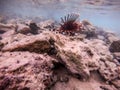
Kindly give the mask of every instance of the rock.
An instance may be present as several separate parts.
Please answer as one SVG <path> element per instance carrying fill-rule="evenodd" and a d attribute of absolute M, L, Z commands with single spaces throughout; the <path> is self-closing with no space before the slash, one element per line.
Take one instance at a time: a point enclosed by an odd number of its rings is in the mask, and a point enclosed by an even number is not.
<path fill-rule="evenodd" d="M 13 42 L 18 41 L 26 37 L 26 35 L 18 33 L 19 34 L 12 34 L 12 32 L 7 32 L 2 35 L 3 40 L 2 38 L 1 42 L 6 45 Z"/>
<path fill-rule="evenodd" d="M 99 87 L 103 90 L 119 90 L 117 89 L 113 86 L 108 85 L 104 85 Z"/>
<path fill-rule="evenodd" d="M 29 26 L 22 24 L 19 23 L 19 25 L 18 23 L 15 31 L 15 33 L 19 33 L 26 34 L 30 33 L 30 29 Z"/>
<path fill-rule="evenodd" d="M 93 25 L 87 20 L 83 20 L 82 23 L 84 26 L 91 25 Z"/>
<path fill-rule="evenodd" d="M 3 34 L 3 33 L 11 30 L 15 30 L 15 25 L 11 24 L 6 24 L 0 23 L 0 33 Z"/>
<path fill-rule="evenodd" d="M 86 35 L 84 34 L 79 34 L 78 36 L 70 37 L 71 40 L 75 40 L 82 41 L 85 39 Z"/>
<path fill-rule="evenodd" d="M 59 39 L 60 42 L 64 44 L 61 46 L 55 42 L 55 44 L 57 48 L 58 53 L 58 57 L 59 57 L 61 61 L 70 72 L 77 77 L 80 78 L 80 77 L 86 80 L 88 80 L 90 77 L 90 71 L 97 70 L 98 70 L 105 80 L 109 81 L 115 79 L 119 77 L 118 75 L 119 75 L 118 67 L 115 62 L 114 63 L 113 57 L 109 51 L 108 47 L 106 46 L 104 41 L 95 39 L 93 40 L 84 40 L 84 42 L 80 41 L 79 40 L 79 43 L 77 39 L 74 39 L 70 40 L 66 38 L 66 39 L 61 38 L 62 36 L 54 40 L 57 41 Z M 98 48 L 101 47 L 101 50 Z"/>
<path fill-rule="evenodd" d="M 102 40 L 106 42 L 106 44 L 110 44 L 114 41 L 115 41 L 119 40 L 119 36 L 118 38 L 114 33 L 110 32 L 109 32 L 103 28 L 95 26 L 97 38 Z"/>
<path fill-rule="evenodd" d="M 83 42 L 79 40 L 79 43 L 77 39 L 73 39 L 65 37 L 62 35 L 53 35 L 55 36 L 51 38 L 53 38 L 55 42 L 55 46 L 57 50 L 58 53 L 57 54 L 60 59 L 60 60 L 65 66 L 68 70 L 69 71 L 76 77 L 81 78 L 87 80 L 90 78 L 90 71 L 97 70 L 100 72 L 101 76 L 103 76 L 104 79 L 109 81 L 110 80 L 116 79 L 118 76 L 118 67 L 114 61 L 113 62 L 113 57 L 109 51 L 109 50 L 104 41 L 96 39 L 92 40 L 84 40 L 84 42 Z M 101 50 L 98 48 L 101 47 Z"/>
<path fill-rule="evenodd" d="M 104 36 L 98 35 L 98 39 L 103 40 L 105 39 Z"/>
<path fill-rule="evenodd" d="M 114 53 L 115 52 L 120 52 L 120 40 L 116 41 L 113 41 L 109 48 L 110 52 Z"/>
<path fill-rule="evenodd" d="M 120 89 L 120 80 L 116 80 L 112 81 L 112 84 L 116 87 Z"/>
<path fill-rule="evenodd" d="M 54 28 L 54 21 L 52 20 L 47 20 L 43 22 L 40 22 L 38 26 L 42 29 L 46 28 L 49 29 Z"/>
<path fill-rule="evenodd" d="M 2 34 L 6 32 L 4 30 L 0 30 L 0 34 Z"/>
<path fill-rule="evenodd" d="M 120 53 L 113 53 L 115 59 L 117 59 L 120 63 Z"/>
<path fill-rule="evenodd" d="M 113 60 L 112 62 L 113 58 L 110 53 L 109 50 L 104 41 L 96 39 L 91 40 L 85 39 L 82 41 L 75 38 L 73 39 L 70 38 L 60 34 L 56 34 L 52 32 L 48 31 L 45 31 L 41 34 L 28 36 L 20 34 L 15 34 L 17 35 L 12 36 L 12 39 L 11 43 L 9 39 L 10 37 L 8 37 L 2 40 L 2 41 L 5 45 L 2 49 L 2 51 L 6 52 L 11 51 L 26 51 L 38 53 L 48 53 L 49 55 L 50 51 L 53 55 L 57 55 L 57 58 L 61 60 L 59 60 L 71 74 L 72 75 L 80 79 L 87 80 L 90 78 L 90 72 L 94 70 L 98 70 L 103 78 L 108 81 L 110 81 L 117 78 L 118 76 L 118 67 L 114 61 Z M 40 70 L 36 70 L 36 73 L 40 72 L 38 71 Z M 53 54 L 54 50 L 56 50 L 56 53 L 54 53 Z M 47 81 L 45 81 L 46 85 L 48 84 Z M 98 48 L 101 47 L 101 50 Z M 18 61 L 16 62 L 21 62 L 19 61 Z"/>
<path fill-rule="evenodd" d="M 10 36 L 9 38 L 2 40 L 2 42 L 7 43 L 6 39 L 7 40 L 8 40 L 8 44 L 7 44 L 3 47 L 2 51 L 27 51 L 41 53 L 48 53 L 50 51 L 51 47 L 50 43 L 49 42 L 50 37 L 48 37 L 44 35 L 40 34 L 41 35 L 32 36 L 28 36 L 20 35 L 20 37 L 17 36 L 20 34 L 18 34 L 13 37 L 11 38 Z M 12 39 L 12 42 L 9 42 L 10 40 L 9 39 Z M 15 41 L 14 39 L 15 37 Z"/>
<path fill-rule="evenodd" d="M 107 42 L 111 44 L 112 43 L 115 41 L 118 41 L 119 39 L 114 33 L 106 32 L 106 36 L 105 36 L 107 40 Z"/>
<path fill-rule="evenodd" d="M 82 62 L 81 60 L 80 62 L 81 58 L 80 56 L 75 54 L 76 53 L 71 53 L 63 51 L 64 52 L 61 52 L 60 56 L 62 60 L 63 63 L 65 63 L 65 67 L 66 66 L 69 71 L 70 69 L 71 74 L 72 72 L 73 74 L 74 75 L 78 78 L 83 78 L 81 79 L 85 80 L 83 79 L 88 80 L 89 76 L 90 76 L 89 71 L 86 71 L 86 69 L 84 65 L 83 66 Z M 72 68 L 71 66 L 72 64 Z M 63 55 L 62 56 L 62 54 L 63 54 Z M 75 67 L 76 67 L 76 68 L 75 69 Z"/>
<path fill-rule="evenodd" d="M 2 37 L 0 35 L 0 40 L 2 40 Z"/>
<path fill-rule="evenodd" d="M 82 22 L 83 28 L 82 33 L 86 34 L 86 38 L 97 38 L 96 29 L 91 23 L 86 20 L 83 20 Z"/>
<path fill-rule="evenodd" d="M 30 30 L 30 33 L 33 34 L 38 34 L 38 29 L 39 31 L 40 27 L 38 27 L 37 23 L 33 22 L 35 21 L 29 20 L 23 23 L 28 26 L 29 26 Z"/>
<path fill-rule="evenodd" d="M 92 56 L 93 57 L 94 57 L 94 58 L 93 62 L 95 59 L 96 61 L 97 57 L 95 57 L 94 56 L 94 53 L 90 50 L 88 46 L 83 43 L 84 42 L 79 41 L 79 44 L 78 41 L 74 40 L 73 41 L 66 38 L 66 40 L 65 38 L 63 39 L 61 38 L 62 36 L 58 38 L 57 37 L 55 41 L 59 39 L 59 42 L 63 43 L 62 47 L 61 44 L 57 43 L 54 44 L 57 46 L 58 56 L 65 66 L 72 74 L 79 78 L 81 78 L 87 80 L 89 79 L 90 73 L 88 67 L 84 64 L 87 64 L 92 61 Z M 95 65 L 93 67 L 97 65 L 95 63 Z M 86 55 L 86 57 L 83 56 Z M 82 51 L 82 55 L 81 53 Z M 65 41 L 65 44 L 64 42 Z"/>
<path fill-rule="evenodd" d="M 0 42 L 0 51 L 4 46 L 4 44 Z"/>
<path fill-rule="evenodd" d="M 5 32 L 0 36 L 3 38 L 9 37 L 14 35 L 14 30 L 10 30 L 10 31 Z"/>
<path fill-rule="evenodd" d="M 31 28 L 30 32 L 33 34 L 38 34 L 38 30 L 39 28 L 36 23 L 32 22 L 29 24 L 30 30 Z"/>
<path fill-rule="evenodd" d="M 49 23 L 48 21 L 48 24 L 43 23 L 43 25 L 42 29 L 43 29 L 42 33 L 37 33 L 38 29 L 38 24 L 36 23 L 29 24 L 21 23 L 17 23 L 18 27 L 18 28 L 15 29 L 18 30 L 18 33 L 13 33 L 14 29 L 9 30 L 11 31 L 6 31 L 5 33 L 1 35 L 2 39 L 1 41 L 0 39 L 0 49 L 1 47 L 0 56 L 0 89 L 13 90 L 62 90 L 60 89 L 69 90 L 118 90 L 120 89 L 119 85 L 120 71 L 120 63 L 116 60 L 119 60 L 119 52 L 115 52 L 119 49 L 114 47 L 119 46 L 119 41 L 118 43 L 112 46 L 110 41 L 108 45 L 104 39 L 108 40 L 106 35 L 110 36 L 107 33 L 101 32 L 101 35 L 97 33 L 96 32 L 97 28 L 90 23 L 84 20 L 83 24 L 83 28 L 85 31 L 78 33 L 78 35 L 74 36 L 69 36 L 60 34 L 53 31 L 49 31 L 48 29 L 53 28 L 51 25 L 55 26 L 54 25 Z M 114 54 L 109 51 L 109 47 L 113 46 L 113 51 L 115 48 L 115 50 Z M 96 37 L 96 35 L 99 35 L 104 37 Z M 24 31 L 25 29 L 25 34 L 22 30 Z M 30 31 L 33 30 L 33 32 Z M 36 34 L 38 35 L 33 35 Z"/>
<path fill-rule="evenodd" d="M 96 36 L 95 31 L 90 31 L 85 33 L 87 34 L 86 38 L 97 37 L 97 34 Z"/>
<path fill-rule="evenodd" d="M 111 62 L 106 59 L 107 60 L 105 60 L 102 62 L 100 62 L 100 66 L 101 65 L 99 69 L 100 74 L 104 77 L 103 78 L 107 80 L 108 81 L 114 80 L 115 79 L 119 77 L 119 75 L 118 66 L 113 62 Z M 105 61 L 105 62 L 104 63 L 104 61 Z M 101 66 L 102 66 L 102 67 L 101 68 Z"/>
<path fill-rule="evenodd" d="M 30 33 L 35 35 L 36 34 L 40 33 L 39 32 L 38 30 L 41 28 L 39 27 L 38 26 L 35 22 L 31 21 L 28 22 L 20 23 L 21 22 L 17 23 L 15 33 L 19 33 L 26 34 Z"/>
<path fill-rule="evenodd" d="M 10 79 L 7 77 L 3 79 L 0 83 L 0 90 L 5 90 L 10 84 Z"/>
<path fill-rule="evenodd" d="M 3 79 L 0 79 L 0 90 L 5 90 L 3 89 L 12 90 L 16 88 L 16 90 L 20 89 L 24 90 L 33 90 L 35 88 L 44 90 L 44 89 L 48 87 L 54 83 L 54 81 L 50 80 L 53 78 L 51 77 L 53 72 L 52 69 L 54 66 L 52 62 L 58 62 L 55 59 L 50 57 L 51 56 L 46 55 L 46 56 L 39 54 L 32 53 L 26 52 L 7 52 L 5 53 L 1 53 L 0 60 L 0 74 L 4 75 Z M 19 63 L 16 62 L 20 61 L 19 62 Z M 25 89 L 22 89 L 23 88 Z"/>

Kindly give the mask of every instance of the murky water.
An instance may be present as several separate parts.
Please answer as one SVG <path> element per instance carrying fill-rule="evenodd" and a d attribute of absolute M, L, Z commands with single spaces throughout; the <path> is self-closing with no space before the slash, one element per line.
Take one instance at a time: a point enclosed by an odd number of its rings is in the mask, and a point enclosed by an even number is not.
<path fill-rule="evenodd" d="M 50 19 L 54 19 L 58 21 L 60 21 L 60 17 L 61 17 L 69 13 L 74 12 L 79 13 L 80 15 L 80 20 L 87 19 L 95 25 L 102 27 L 109 31 L 111 30 L 117 34 L 120 35 L 120 0 L 0 0 L 0 15 L 3 15 L 8 16 L 12 18 L 18 17 L 27 18 L 37 18 L 35 19 L 41 18 Z"/>

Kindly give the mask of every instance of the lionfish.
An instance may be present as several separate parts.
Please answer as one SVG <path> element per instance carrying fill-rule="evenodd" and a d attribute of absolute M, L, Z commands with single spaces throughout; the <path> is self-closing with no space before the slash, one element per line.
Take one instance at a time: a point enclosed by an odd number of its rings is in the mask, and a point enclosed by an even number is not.
<path fill-rule="evenodd" d="M 64 33 L 69 35 L 73 35 L 81 29 L 82 25 L 82 24 L 79 23 L 81 22 L 77 22 L 78 17 L 79 19 L 79 14 L 71 13 L 73 14 L 69 14 L 66 16 L 63 17 L 65 18 L 61 18 L 60 28 L 59 29 L 60 34 L 61 33 L 65 32 Z"/>

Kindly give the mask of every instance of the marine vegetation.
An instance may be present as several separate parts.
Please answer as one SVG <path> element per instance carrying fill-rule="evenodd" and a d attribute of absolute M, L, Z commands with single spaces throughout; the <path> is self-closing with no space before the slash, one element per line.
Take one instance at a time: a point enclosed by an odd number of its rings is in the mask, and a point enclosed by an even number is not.
<path fill-rule="evenodd" d="M 64 33 L 68 35 L 74 35 L 75 33 L 80 31 L 82 26 L 82 24 L 76 20 L 79 18 L 79 14 L 71 13 L 73 14 L 69 14 L 66 16 L 63 17 L 65 18 L 61 18 L 61 21 L 59 31 L 60 33 Z"/>

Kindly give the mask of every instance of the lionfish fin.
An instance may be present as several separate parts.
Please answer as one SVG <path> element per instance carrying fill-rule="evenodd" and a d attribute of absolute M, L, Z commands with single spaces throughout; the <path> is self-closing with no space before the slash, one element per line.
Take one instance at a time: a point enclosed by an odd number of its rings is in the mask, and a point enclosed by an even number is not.
<path fill-rule="evenodd" d="M 64 16 L 64 18 L 61 18 L 61 22 L 64 23 L 70 22 L 74 22 L 79 18 L 79 14 L 72 13 L 70 14 L 66 15 L 68 16 Z"/>

